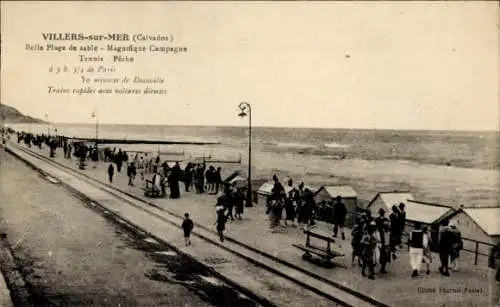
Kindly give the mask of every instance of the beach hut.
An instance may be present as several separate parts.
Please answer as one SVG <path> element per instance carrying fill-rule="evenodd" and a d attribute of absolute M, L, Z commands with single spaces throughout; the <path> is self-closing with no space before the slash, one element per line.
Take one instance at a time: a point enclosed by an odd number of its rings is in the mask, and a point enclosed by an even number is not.
<path fill-rule="evenodd" d="M 356 212 L 357 204 L 357 193 L 352 186 L 344 185 L 331 185 L 329 186 L 323 186 L 318 189 L 315 193 L 315 201 L 318 207 L 318 218 L 327 222 L 331 222 L 332 217 L 332 213 L 333 207 L 329 204 L 338 196 L 340 196 L 347 209 L 346 224 L 351 225 Z"/>
<path fill-rule="evenodd" d="M 462 237 L 470 240 L 463 240 L 464 248 L 474 252 L 476 248 L 476 242 L 483 242 L 481 243 L 477 243 L 478 251 L 486 255 L 491 247 L 487 244 L 496 244 L 500 243 L 500 224 L 498 220 L 500 216 L 500 207 L 477 207 L 473 208 L 467 207 L 462 207 L 455 211 L 449 218 L 450 222 L 455 224 L 462 234 Z"/>
<path fill-rule="evenodd" d="M 371 212 L 373 216 L 377 216 L 380 209 L 384 209 L 387 213 L 387 217 L 392 211 L 392 206 L 394 205 L 399 206 L 400 202 L 401 203 L 407 204 L 408 200 L 415 200 L 412 194 L 408 192 L 396 191 L 390 192 L 378 192 L 376 196 L 370 201 L 367 207 Z"/>

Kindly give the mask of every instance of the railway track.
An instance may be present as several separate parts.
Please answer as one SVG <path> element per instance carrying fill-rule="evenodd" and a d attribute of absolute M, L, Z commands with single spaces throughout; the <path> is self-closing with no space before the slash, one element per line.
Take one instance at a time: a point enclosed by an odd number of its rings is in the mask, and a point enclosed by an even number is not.
<path fill-rule="evenodd" d="M 217 232 L 197 223 L 193 235 L 234 255 L 247 261 L 258 269 L 275 274 L 292 282 L 307 290 L 325 298 L 335 304 L 343 306 L 378 306 L 382 307 L 389 306 L 364 294 L 322 277 L 250 246 L 237 240 L 227 238 L 224 244 L 219 243 Z M 8 144 L 23 154 L 47 164 L 50 168 L 66 174 L 112 196 L 147 215 L 151 218 L 179 227 L 183 218 L 177 214 L 139 197 L 102 182 L 85 174 L 42 155 L 12 143 Z M 214 271 L 216 275 L 239 291 L 263 306 L 276 306 L 276 304 L 244 287 L 224 276 Z M 130 225 L 140 232 L 146 233 L 158 241 L 182 253 L 177 249 L 140 226 L 129 221 L 97 201 L 92 201 L 95 205 L 101 207 L 104 212 L 111 215 L 116 219 Z M 27 162 L 35 166 L 17 153 L 11 150 L 11 152 Z M 75 189 L 63 182 L 66 186 L 73 190 Z M 45 172 L 56 178 L 49 172 Z"/>

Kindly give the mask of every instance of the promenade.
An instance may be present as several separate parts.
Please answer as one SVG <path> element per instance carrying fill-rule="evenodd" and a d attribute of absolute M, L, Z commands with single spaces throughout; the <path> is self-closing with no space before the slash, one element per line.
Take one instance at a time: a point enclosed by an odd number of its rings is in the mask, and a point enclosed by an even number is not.
<path fill-rule="evenodd" d="M 226 237 L 275 257 L 280 260 L 307 270 L 318 276 L 340 283 L 347 287 L 354 289 L 392 306 L 498 306 L 498 285 L 495 281 L 493 271 L 487 268 L 483 260 L 483 265 L 474 266 L 468 253 L 462 253 L 461 266 L 459 272 L 453 272 L 451 277 L 443 277 L 438 272 L 439 260 L 435 254 L 430 276 L 423 274 L 416 278 L 410 278 L 409 256 L 406 250 L 400 250 L 398 259 L 388 265 L 388 274 L 381 276 L 377 275 L 375 280 L 370 280 L 361 276 L 359 267 L 351 267 L 350 257 L 351 253 L 349 230 L 345 242 L 339 238 L 335 247 L 347 256 L 333 260 L 336 265 L 332 268 L 324 268 L 301 259 L 302 253 L 291 245 L 295 243 L 304 243 L 305 237 L 299 229 L 288 227 L 277 233 L 271 233 L 263 201 L 251 208 L 246 208 L 241 221 L 228 222 L 226 228 Z M 178 215 L 189 212 L 195 223 L 195 233 L 197 227 L 211 228 L 215 233 L 215 206 L 216 196 L 181 191 L 181 199 L 150 199 L 143 196 L 140 178 L 136 178 L 134 187 L 127 186 L 126 168 L 122 168 L 121 174 L 116 172 L 112 185 L 121 190 L 142 198 L 155 205 Z M 94 163 L 90 162 L 86 170 L 80 171 L 100 181 L 107 183 L 107 163 L 98 163 L 97 168 L 93 168 Z M 58 148 L 58 156 L 53 160 L 77 170 L 77 160 L 62 158 L 62 150 Z M 325 223 L 317 222 L 317 228 L 331 233 L 331 227 Z M 35 152 L 48 156 L 48 148 L 40 150 L 33 148 Z"/>

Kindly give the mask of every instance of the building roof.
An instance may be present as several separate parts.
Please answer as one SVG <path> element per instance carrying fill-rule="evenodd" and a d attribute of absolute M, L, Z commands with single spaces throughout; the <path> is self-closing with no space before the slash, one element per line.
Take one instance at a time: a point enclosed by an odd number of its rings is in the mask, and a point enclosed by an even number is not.
<path fill-rule="evenodd" d="M 391 207 L 394 205 L 398 206 L 401 203 L 407 204 L 407 200 L 413 200 L 414 198 L 412 194 L 408 192 L 399 192 L 396 191 L 392 192 L 378 192 L 376 196 L 371 200 L 367 207 L 371 206 L 373 202 L 375 202 L 377 198 L 380 198 L 385 205 L 387 209 L 391 210 Z"/>
<path fill-rule="evenodd" d="M 411 221 L 422 222 L 420 223 L 431 224 L 438 223 L 439 221 L 456 211 L 451 207 L 440 205 L 421 202 L 410 200 L 405 203 L 406 219 Z"/>
<path fill-rule="evenodd" d="M 344 198 L 348 198 L 357 197 L 357 193 L 356 192 L 351 186 L 345 185 L 333 185 L 331 186 L 322 186 L 318 191 L 319 193 L 319 190 L 323 189 L 333 198 L 340 196 Z"/>
<path fill-rule="evenodd" d="M 460 209 L 464 212 L 487 234 L 490 236 L 495 236 L 500 235 L 500 225 L 499 221 L 500 213 L 500 207 L 489 207 L 485 208 L 466 208 Z"/>

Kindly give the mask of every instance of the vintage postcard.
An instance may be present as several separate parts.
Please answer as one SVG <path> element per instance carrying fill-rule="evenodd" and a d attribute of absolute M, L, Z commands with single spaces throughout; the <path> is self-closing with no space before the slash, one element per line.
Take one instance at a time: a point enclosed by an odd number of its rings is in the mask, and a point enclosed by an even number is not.
<path fill-rule="evenodd" d="M 278 1 L 1 1 L 0 289 L 0 306 L 471 306 L 499 306 L 500 255 L 499 106 L 499 1 Z"/>

